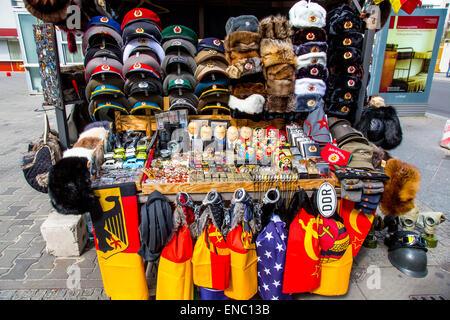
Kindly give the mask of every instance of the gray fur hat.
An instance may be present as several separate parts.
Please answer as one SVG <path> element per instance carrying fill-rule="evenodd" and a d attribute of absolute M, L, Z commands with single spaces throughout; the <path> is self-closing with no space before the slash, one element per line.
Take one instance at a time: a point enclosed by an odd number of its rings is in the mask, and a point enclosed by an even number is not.
<path fill-rule="evenodd" d="M 245 31 L 258 32 L 259 22 L 255 15 L 242 15 L 241 16 L 235 17 L 230 17 L 227 21 L 225 26 L 226 34 L 228 35 L 233 32 L 236 31 Z"/>

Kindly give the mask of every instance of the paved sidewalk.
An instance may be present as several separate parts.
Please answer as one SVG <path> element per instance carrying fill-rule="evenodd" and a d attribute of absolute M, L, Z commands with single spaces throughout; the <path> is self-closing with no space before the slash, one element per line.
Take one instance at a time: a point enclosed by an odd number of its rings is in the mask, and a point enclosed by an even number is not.
<path fill-rule="evenodd" d="M 12 77 L 6 78 L 0 74 L 0 135 L 2 139 L 0 153 L 0 300 L 24 300 L 28 299 L 45 300 L 49 299 L 102 300 L 109 299 L 104 292 L 95 250 L 91 244 L 80 257 L 57 258 L 45 252 L 45 243 L 40 232 L 40 227 L 52 209 L 47 195 L 36 192 L 25 182 L 20 167 L 21 152 L 26 150 L 28 141 L 36 139 L 41 133 L 43 128 L 43 114 L 32 111 L 42 105 L 42 96 L 28 96 L 24 74 L 14 73 Z M 383 243 L 383 233 L 378 233 L 378 247 L 374 249 L 362 248 L 353 265 L 349 292 L 344 296 L 330 298 L 334 299 L 360 299 L 364 300 L 385 299 L 389 300 L 439 297 L 450 299 L 450 221 L 446 222 L 437 228 L 438 247 L 429 250 L 428 259 L 429 274 L 425 279 L 417 279 L 406 276 L 391 265 L 387 258 L 387 250 Z M 450 151 L 438 147 L 446 119 L 438 116 L 401 118 L 405 140 L 397 149 L 391 152 L 393 156 L 417 166 L 422 174 L 421 188 L 417 200 L 420 210 L 443 211 L 450 220 Z M 81 278 L 80 289 L 69 291 L 71 281 L 68 268 L 74 265 L 79 267 Z M 326 297 L 307 294 L 294 295 L 296 299 L 330 299 Z M 372 276 L 376 270 L 380 276 L 380 287 L 373 286 Z M 53 110 L 49 114 L 52 128 L 56 128 Z M 150 290 L 154 293 L 154 281 L 150 285 Z"/>

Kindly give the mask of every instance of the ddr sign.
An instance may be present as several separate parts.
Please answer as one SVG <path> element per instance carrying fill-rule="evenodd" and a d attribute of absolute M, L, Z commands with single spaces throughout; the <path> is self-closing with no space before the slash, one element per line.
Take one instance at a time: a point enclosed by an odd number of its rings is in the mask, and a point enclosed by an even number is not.
<path fill-rule="evenodd" d="M 336 192 L 333 186 L 330 183 L 326 182 L 319 187 L 316 198 L 316 202 L 318 207 L 319 212 L 323 217 L 328 218 L 332 216 L 335 212 L 337 205 L 337 199 Z"/>

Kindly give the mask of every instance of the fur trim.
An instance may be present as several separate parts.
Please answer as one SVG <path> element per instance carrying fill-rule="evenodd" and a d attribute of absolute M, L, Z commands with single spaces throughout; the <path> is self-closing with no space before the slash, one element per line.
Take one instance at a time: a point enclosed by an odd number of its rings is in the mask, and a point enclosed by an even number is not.
<path fill-rule="evenodd" d="M 99 138 L 95 137 L 86 137 L 82 139 L 77 141 L 73 146 L 73 148 L 77 148 L 94 149 L 99 145 L 103 144 L 103 140 Z"/>
<path fill-rule="evenodd" d="M 303 78 L 301 79 L 296 79 L 295 82 L 295 89 L 294 93 L 297 95 L 301 95 L 315 93 L 324 96 L 325 94 L 326 89 L 326 85 L 324 81 L 320 79 L 307 78 Z"/>
<path fill-rule="evenodd" d="M 235 31 L 226 36 L 224 43 L 224 47 L 226 52 L 236 51 L 241 52 L 257 50 L 258 52 L 261 38 L 259 33 L 248 31 Z"/>
<path fill-rule="evenodd" d="M 38 18 L 47 23 L 62 24 L 67 17 L 67 9 L 71 3 L 71 1 L 57 1 L 55 4 L 55 1 L 49 2 L 38 1 L 24 0 L 25 7 L 34 17 Z"/>
<path fill-rule="evenodd" d="M 89 137 L 96 137 L 105 140 L 107 137 L 108 130 L 104 130 L 106 129 L 103 127 L 95 127 L 84 131 L 81 133 L 78 139 L 78 141 L 84 138 Z"/>
<path fill-rule="evenodd" d="M 393 158 L 387 161 L 384 173 L 391 178 L 386 182 L 385 182 L 383 195 L 380 201 L 380 208 L 384 214 L 397 216 L 405 214 L 415 206 L 414 200 L 420 187 L 420 181 L 421 175 L 419 170 L 414 166 L 395 158 Z"/>
<path fill-rule="evenodd" d="M 232 95 L 239 99 L 244 99 L 252 95 L 253 94 L 258 94 L 264 96 L 266 95 L 266 91 L 265 87 L 263 83 L 247 82 L 243 82 L 245 83 L 239 83 L 233 86 L 232 89 Z"/>
<path fill-rule="evenodd" d="M 280 113 L 291 112 L 296 109 L 295 108 L 296 102 L 295 95 L 294 94 L 286 96 L 267 95 L 266 99 L 265 110 L 269 111 L 270 112 L 275 112 Z"/>
<path fill-rule="evenodd" d="M 241 52 L 237 51 L 227 52 L 225 55 L 229 65 L 232 65 L 237 64 L 242 60 L 249 59 L 257 57 L 259 58 L 259 51 L 255 50 L 251 50 L 253 51 L 249 51 Z"/>
<path fill-rule="evenodd" d="M 91 160 L 94 150 L 92 149 L 88 149 L 81 147 L 77 147 L 70 149 L 66 150 L 63 154 L 63 158 L 74 157 L 84 158 L 88 160 L 89 161 Z"/>
<path fill-rule="evenodd" d="M 260 54 L 263 63 L 266 68 L 276 64 L 287 64 L 296 65 L 296 57 L 294 52 L 292 43 L 290 39 L 284 40 L 263 39 L 261 42 L 260 50 Z"/>
<path fill-rule="evenodd" d="M 264 38 L 279 39 L 283 40 L 292 36 L 293 32 L 292 26 L 287 18 L 279 14 L 275 16 L 273 15 L 263 18 L 259 23 L 259 33 L 262 39 Z"/>
<path fill-rule="evenodd" d="M 240 99 L 232 95 L 230 95 L 228 104 L 230 108 L 244 113 L 251 114 L 258 114 L 262 112 L 264 107 L 265 99 L 262 95 L 257 94 L 253 94 L 244 99 Z"/>

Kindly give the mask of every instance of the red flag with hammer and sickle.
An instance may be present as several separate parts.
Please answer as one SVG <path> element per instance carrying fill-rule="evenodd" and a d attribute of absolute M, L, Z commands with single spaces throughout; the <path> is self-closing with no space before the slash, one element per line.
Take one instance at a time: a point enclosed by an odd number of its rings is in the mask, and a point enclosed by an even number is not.
<path fill-rule="evenodd" d="M 355 202 L 345 199 L 341 199 L 341 203 L 339 215 L 343 218 L 345 227 L 349 235 L 352 248 L 353 258 L 357 255 L 371 227 L 374 217 L 376 209 L 374 209 L 372 214 L 364 213 L 357 209 L 355 209 Z"/>
<path fill-rule="evenodd" d="M 303 207 L 290 225 L 289 232 L 286 255 L 284 276 L 283 285 L 283 293 L 298 293 L 311 291 L 320 285 L 321 270 L 320 259 L 320 249 L 318 235 L 318 218 L 306 211 Z"/>

